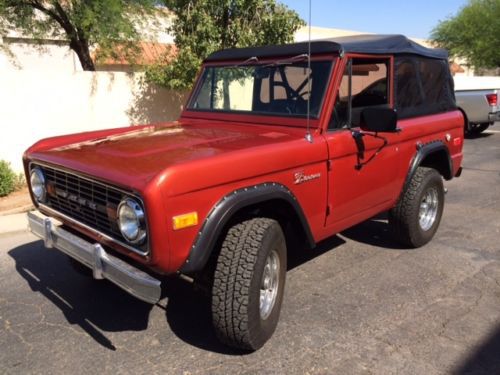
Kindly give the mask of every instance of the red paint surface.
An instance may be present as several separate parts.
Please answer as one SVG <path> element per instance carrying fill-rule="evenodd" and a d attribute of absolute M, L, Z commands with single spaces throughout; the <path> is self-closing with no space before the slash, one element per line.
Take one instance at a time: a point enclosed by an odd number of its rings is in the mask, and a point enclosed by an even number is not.
<path fill-rule="evenodd" d="M 305 141 L 305 120 L 279 117 L 208 113 L 184 111 L 178 122 L 84 133 L 43 140 L 32 146 L 25 154 L 25 166 L 31 160 L 39 160 L 139 193 L 144 200 L 149 226 L 151 257 L 146 259 L 130 253 L 112 244 L 108 245 L 159 271 L 167 273 L 174 272 L 185 262 L 196 235 L 210 210 L 222 197 L 236 189 L 265 182 L 277 182 L 289 187 L 301 205 L 316 241 L 323 239 L 392 207 L 400 193 L 417 144 L 440 140 L 448 146 L 453 163 L 453 174 L 457 172 L 462 160 L 462 146 L 463 132 L 463 119 L 460 111 L 399 121 L 400 133 L 383 134 L 389 141 L 389 145 L 367 165 L 360 170 L 355 170 L 357 148 L 349 130 L 326 131 L 343 65 L 335 64 L 321 115 L 310 123 L 313 135 L 313 143 Z M 197 211 L 200 223 L 195 227 L 174 231 L 172 227 L 172 216 Z M 377 149 L 381 141 L 370 137 L 364 137 L 366 148 L 364 161 Z M 309 175 L 321 174 L 319 178 L 298 185 L 294 184 L 294 175 L 299 172 Z M 447 134 L 451 135 L 452 143 L 446 142 Z M 85 233 L 98 240 L 92 233 Z"/>

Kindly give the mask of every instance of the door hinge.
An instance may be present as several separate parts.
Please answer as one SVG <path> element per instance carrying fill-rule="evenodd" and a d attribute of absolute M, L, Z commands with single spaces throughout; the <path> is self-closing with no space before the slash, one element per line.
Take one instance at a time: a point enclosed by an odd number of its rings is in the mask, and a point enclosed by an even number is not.
<path fill-rule="evenodd" d="M 326 208 L 326 216 L 329 216 L 331 211 L 330 205 L 327 205 Z"/>
<path fill-rule="evenodd" d="M 332 162 L 331 160 L 327 160 L 327 170 L 330 171 L 332 170 Z"/>

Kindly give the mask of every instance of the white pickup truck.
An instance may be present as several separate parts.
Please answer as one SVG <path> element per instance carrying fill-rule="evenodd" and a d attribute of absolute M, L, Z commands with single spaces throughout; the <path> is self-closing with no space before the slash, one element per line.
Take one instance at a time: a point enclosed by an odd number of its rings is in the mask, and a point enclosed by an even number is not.
<path fill-rule="evenodd" d="M 466 118 L 465 129 L 465 134 L 471 136 L 476 135 L 482 132 L 497 121 L 500 121 L 500 105 L 499 101 L 500 91 L 500 77 L 465 77 L 460 76 L 454 77 L 455 85 L 455 95 L 458 108 L 462 110 Z"/>

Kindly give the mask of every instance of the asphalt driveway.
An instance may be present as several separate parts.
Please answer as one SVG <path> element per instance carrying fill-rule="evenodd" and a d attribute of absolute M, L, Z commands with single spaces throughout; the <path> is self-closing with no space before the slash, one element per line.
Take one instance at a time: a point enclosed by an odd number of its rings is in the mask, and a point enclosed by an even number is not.
<path fill-rule="evenodd" d="M 445 184 L 448 190 L 442 223 L 435 239 L 425 247 L 411 251 L 400 248 L 390 237 L 383 217 L 368 221 L 321 244 L 316 250 L 293 257 L 288 273 L 285 299 L 279 326 L 274 336 L 260 351 L 250 354 L 231 351 L 217 342 L 211 329 L 208 300 L 184 281 L 172 279 L 168 283 L 160 304 L 153 306 L 138 301 L 109 283 L 90 280 L 74 273 L 64 255 L 54 250 L 45 250 L 41 241 L 26 232 L 0 236 L 0 373 L 71 373 L 258 374 L 500 374 L 500 131 L 500 126 L 494 126 L 493 131 L 466 142 L 463 176 Z"/>

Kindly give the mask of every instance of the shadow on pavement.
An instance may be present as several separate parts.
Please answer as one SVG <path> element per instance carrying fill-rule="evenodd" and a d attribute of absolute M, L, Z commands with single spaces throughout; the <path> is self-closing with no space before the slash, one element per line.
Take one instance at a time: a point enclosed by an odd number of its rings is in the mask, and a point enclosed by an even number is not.
<path fill-rule="evenodd" d="M 76 273 L 71 266 L 66 255 L 56 250 L 45 249 L 42 241 L 36 241 L 11 249 L 8 253 L 15 261 L 17 272 L 26 280 L 32 291 L 40 293 L 62 311 L 68 322 L 79 326 L 98 343 L 107 349 L 116 350 L 112 342 L 103 332 L 141 331 L 147 329 L 151 310 L 154 306 L 138 300 L 107 281 L 97 281 Z M 164 284 L 162 299 L 157 306 L 166 310 L 166 318 L 172 332 L 179 338 L 189 344 L 208 351 L 230 355 L 242 355 L 248 352 L 236 350 L 223 345 L 218 341 L 212 327 L 210 299 L 207 294 L 195 289 L 192 284 L 178 278 L 168 278 Z M 291 252 L 289 256 L 288 269 L 296 268 L 346 242 L 340 238 L 335 236 L 320 243 L 315 249 Z"/>
<path fill-rule="evenodd" d="M 341 238 L 337 236 L 332 236 L 318 243 L 318 245 L 313 249 L 293 249 L 288 253 L 287 266 L 288 271 L 289 271 L 306 263 L 309 261 L 314 259 L 329 251 L 333 250 L 339 246 L 347 242 Z"/>
<path fill-rule="evenodd" d="M 476 134 L 469 134 L 465 136 L 466 141 L 467 140 L 471 140 L 485 138 L 490 137 L 494 134 L 493 133 L 483 132 L 482 133 Z"/>
<path fill-rule="evenodd" d="M 361 223 L 342 232 L 341 235 L 354 241 L 370 245 L 387 249 L 402 250 L 409 250 L 397 242 L 389 230 L 389 226 L 387 222 L 387 214 L 381 214 L 371 219 Z"/>
<path fill-rule="evenodd" d="M 70 265 L 67 256 L 57 250 L 45 250 L 42 241 L 36 241 L 12 249 L 8 253 L 15 261 L 17 272 L 26 280 L 32 291 L 40 293 L 60 309 L 69 323 L 78 325 L 92 337 L 98 343 L 111 350 L 115 350 L 115 346 L 99 329 L 110 332 L 129 331 L 140 331 L 147 329 L 149 313 L 153 306 L 140 301 L 106 281 L 97 281 L 77 274 Z"/>
<path fill-rule="evenodd" d="M 170 327 L 177 337 L 189 344 L 208 351 L 229 355 L 240 355 L 251 354 L 248 352 L 230 348 L 224 345 L 219 342 L 212 327 L 210 299 L 207 294 L 197 293 L 190 284 L 178 279 L 167 285 L 169 299 L 166 309 L 167 319 Z M 296 250 L 289 253 L 288 258 L 288 271 L 300 266 L 317 257 L 345 243 L 341 238 L 334 236 L 318 244 L 316 248 L 309 250 Z"/>
<path fill-rule="evenodd" d="M 210 299 L 207 295 L 195 290 L 191 284 L 179 279 L 174 279 L 166 286 L 168 298 L 168 302 L 166 308 L 166 317 L 170 328 L 177 337 L 188 344 L 207 351 L 229 355 L 241 355 L 248 354 L 247 352 L 231 348 L 224 345 L 219 342 L 212 327 Z"/>
<path fill-rule="evenodd" d="M 481 346 L 474 351 L 453 373 L 459 375 L 490 374 L 500 374 L 500 325 L 498 325 Z"/>

